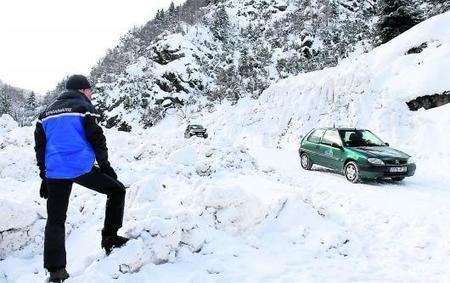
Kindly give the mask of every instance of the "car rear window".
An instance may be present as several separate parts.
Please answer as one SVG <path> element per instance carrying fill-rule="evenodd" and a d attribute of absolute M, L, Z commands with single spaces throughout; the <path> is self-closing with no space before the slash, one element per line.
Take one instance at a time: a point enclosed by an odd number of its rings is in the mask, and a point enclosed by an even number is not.
<path fill-rule="evenodd" d="M 314 143 L 319 143 L 321 138 L 323 135 L 325 131 L 326 130 L 317 129 L 319 130 L 316 130 L 312 133 L 311 133 L 307 139 L 307 141 Z"/>

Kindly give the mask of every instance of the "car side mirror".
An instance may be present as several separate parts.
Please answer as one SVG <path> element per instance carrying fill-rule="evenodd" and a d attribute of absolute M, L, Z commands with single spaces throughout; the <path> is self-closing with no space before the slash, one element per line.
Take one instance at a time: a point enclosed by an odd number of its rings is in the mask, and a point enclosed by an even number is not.
<path fill-rule="evenodd" d="M 335 148 L 343 149 L 344 148 L 340 145 L 336 143 L 332 143 L 332 145 L 331 146 Z"/>
<path fill-rule="evenodd" d="M 390 146 L 389 143 L 386 142 L 385 144 L 386 146 Z"/>

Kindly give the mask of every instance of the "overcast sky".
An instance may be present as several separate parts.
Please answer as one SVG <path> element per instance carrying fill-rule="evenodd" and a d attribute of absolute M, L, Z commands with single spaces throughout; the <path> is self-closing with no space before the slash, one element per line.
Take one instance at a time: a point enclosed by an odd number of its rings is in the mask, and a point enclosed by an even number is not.
<path fill-rule="evenodd" d="M 2 0 L 0 8 L 0 81 L 19 87 L 36 91 L 42 94 L 51 89 L 66 75 L 74 73 L 88 74 L 91 67 L 104 55 L 107 48 L 113 47 L 121 36 L 134 26 L 143 24 L 153 18 L 159 8 L 167 9 L 172 0 L 24 0 Z M 176 5 L 181 4 L 185 0 L 173 0 Z"/>

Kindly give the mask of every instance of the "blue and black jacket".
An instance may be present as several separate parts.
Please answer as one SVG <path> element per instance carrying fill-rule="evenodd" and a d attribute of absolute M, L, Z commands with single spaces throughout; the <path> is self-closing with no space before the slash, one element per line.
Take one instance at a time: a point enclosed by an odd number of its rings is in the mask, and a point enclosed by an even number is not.
<path fill-rule="evenodd" d="M 97 124 L 97 120 L 100 116 L 90 101 L 83 93 L 72 90 L 68 90 L 60 95 L 57 100 L 47 107 L 45 111 L 41 113 L 36 124 L 35 134 L 35 147 L 37 163 L 39 167 L 41 178 L 62 179 L 70 179 L 78 177 L 86 173 L 90 172 L 96 159 L 100 167 L 109 166 L 106 140 L 101 127 Z"/>

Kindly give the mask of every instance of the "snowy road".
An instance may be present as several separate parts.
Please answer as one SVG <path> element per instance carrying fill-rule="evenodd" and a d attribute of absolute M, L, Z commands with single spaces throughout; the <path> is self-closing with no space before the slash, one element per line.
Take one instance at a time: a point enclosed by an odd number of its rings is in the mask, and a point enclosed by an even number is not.
<path fill-rule="evenodd" d="M 68 269 L 73 277 L 67 282 L 95 282 L 115 279 L 119 282 L 443 282 L 449 281 L 450 243 L 450 192 L 447 187 L 448 179 L 439 177 L 439 170 L 425 171 L 427 161 L 418 160 L 417 175 L 400 183 L 384 182 L 380 183 L 350 184 L 341 174 L 321 168 L 305 171 L 300 166 L 296 148 L 276 149 L 248 144 L 221 148 L 214 143 L 197 139 L 188 141 L 175 140 L 160 152 L 155 153 L 154 148 L 163 148 L 162 144 L 146 144 L 146 136 L 140 137 L 122 134 L 117 137 L 110 136 L 113 146 L 113 162 L 120 165 L 119 170 L 129 188 L 127 199 L 126 224 L 122 232 L 136 239 L 106 258 L 99 247 L 103 208 L 103 198 L 79 187 L 75 187 L 68 219 Z M 41 243 L 0 261 L 0 282 L 37 282 L 46 278 L 42 266 Z M 143 159 L 137 160 L 121 149 L 126 145 L 136 149 L 133 155 L 141 155 Z M 199 175 L 199 169 L 212 169 L 210 175 Z M 13 189 L 10 197 L 19 195 Z"/>
<path fill-rule="evenodd" d="M 260 164 L 272 165 L 275 159 L 281 183 L 291 186 L 326 219 L 337 225 L 348 243 L 336 246 L 337 258 L 341 254 L 349 255 L 340 263 L 346 263 L 335 270 L 336 274 L 330 278 L 330 269 L 326 272 L 320 272 L 320 264 L 308 263 L 309 267 L 318 271 L 313 282 L 328 281 L 333 278 L 340 282 L 361 281 L 397 282 L 401 281 L 414 282 L 444 282 L 448 280 L 448 271 L 450 251 L 449 200 L 448 178 L 440 178 L 430 172 L 423 171 L 424 167 L 418 162 L 419 169 L 417 176 L 410 178 L 399 184 L 390 182 L 357 184 L 349 184 L 342 175 L 322 168 L 315 168 L 312 172 L 304 171 L 300 168 L 298 157 L 290 151 L 257 150 Z M 296 225 L 302 225 L 302 219 L 299 215 Z M 354 275 L 359 271 L 361 276 Z"/>
<path fill-rule="evenodd" d="M 150 266 L 148 272 L 139 272 L 129 277 L 157 282 L 353 282 L 445 282 L 449 279 L 448 266 L 450 255 L 450 210 L 448 204 L 450 197 L 444 179 L 436 180 L 423 174 L 406 180 L 400 184 L 388 182 L 351 185 L 342 175 L 319 168 L 310 172 L 301 170 L 296 151 L 269 149 L 257 147 L 249 150 L 249 154 L 255 158 L 259 171 L 250 175 L 223 176 L 232 187 L 241 184 L 242 191 L 255 197 L 267 207 L 278 207 L 275 211 L 268 209 L 266 218 L 257 224 L 253 222 L 244 232 L 225 234 L 220 233 L 197 255 L 180 253 L 180 257 L 167 267 Z M 171 277 L 167 277 L 168 268 L 173 270 Z M 255 212 L 245 211 L 250 215 Z M 152 275 L 161 273 L 160 277 Z"/>

